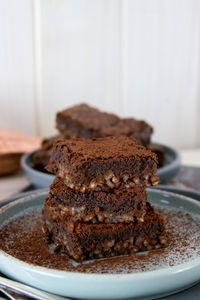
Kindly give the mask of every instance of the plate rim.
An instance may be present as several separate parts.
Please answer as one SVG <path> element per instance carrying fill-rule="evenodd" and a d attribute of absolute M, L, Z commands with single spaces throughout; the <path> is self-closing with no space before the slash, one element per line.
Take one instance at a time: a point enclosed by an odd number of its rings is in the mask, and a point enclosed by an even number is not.
<path fill-rule="evenodd" d="M 53 180 L 55 177 L 55 175 L 50 173 L 46 173 L 33 168 L 33 167 L 28 164 L 27 160 L 32 157 L 33 154 L 36 153 L 37 150 L 34 150 L 34 151 L 23 154 L 20 161 L 21 166 L 24 171 L 28 172 L 32 171 L 31 172 L 34 174 L 38 176 L 44 177 L 47 178 L 47 176 Z"/>

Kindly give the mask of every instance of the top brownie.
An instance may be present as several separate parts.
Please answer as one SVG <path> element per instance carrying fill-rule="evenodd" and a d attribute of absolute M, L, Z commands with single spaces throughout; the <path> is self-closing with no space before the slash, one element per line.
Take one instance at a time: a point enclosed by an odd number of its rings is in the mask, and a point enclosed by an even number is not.
<path fill-rule="evenodd" d="M 61 177 L 66 185 L 73 189 L 79 190 L 83 192 L 87 190 L 106 191 L 117 188 L 122 188 L 145 187 L 155 185 L 159 182 L 158 176 L 156 175 L 157 167 L 157 158 L 155 154 L 138 144 L 134 138 L 122 137 L 106 137 L 108 138 L 90 139 L 85 139 L 59 140 L 54 144 L 50 161 L 47 166 L 47 170 Z"/>
<path fill-rule="evenodd" d="M 132 118 L 122 119 L 113 114 L 102 112 L 99 110 L 89 106 L 85 104 L 81 104 L 72 107 L 63 111 L 57 113 L 57 120 L 56 118 L 57 127 L 62 134 L 67 138 L 77 137 L 82 138 L 95 138 L 111 136 L 131 136 L 135 137 L 140 144 L 145 146 L 149 146 L 150 142 L 151 135 L 153 131 L 152 127 L 144 121 L 140 121 Z"/>

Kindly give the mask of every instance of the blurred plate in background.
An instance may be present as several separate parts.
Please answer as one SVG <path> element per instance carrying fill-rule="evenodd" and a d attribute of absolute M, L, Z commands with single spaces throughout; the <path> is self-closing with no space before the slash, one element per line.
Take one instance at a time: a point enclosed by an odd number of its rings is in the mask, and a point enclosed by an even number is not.
<path fill-rule="evenodd" d="M 168 146 L 160 144 L 156 144 L 158 145 L 162 147 L 163 147 L 165 155 L 165 163 L 163 167 L 158 168 L 158 175 L 160 178 L 160 182 L 163 183 L 168 181 L 172 178 L 179 172 L 181 164 L 181 161 L 179 153 L 174 149 Z"/>
<path fill-rule="evenodd" d="M 21 161 L 21 166 L 24 173 L 27 178 L 34 187 L 40 188 L 44 188 L 49 186 L 52 182 L 55 177 L 55 175 L 37 170 L 32 167 L 33 163 L 32 162 L 32 158 L 34 154 L 37 151 L 33 151 L 22 156 Z"/>

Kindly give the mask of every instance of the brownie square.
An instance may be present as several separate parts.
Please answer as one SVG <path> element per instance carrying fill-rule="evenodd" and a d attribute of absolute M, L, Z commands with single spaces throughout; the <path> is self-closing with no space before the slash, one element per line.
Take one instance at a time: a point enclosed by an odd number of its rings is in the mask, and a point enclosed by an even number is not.
<path fill-rule="evenodd" d="M 106 257 L 118 255 L 123 255 L 132 254 L 139 251 L 143 251 L 162 248 L 167 246 L 169 242 L 167 232 L 166 234 L 164 223 L 164 218 L 160 216 L 147 201 L 146 206 L 147 213 L 144 218 L 144 222 L 131 222 L 127 224 L 123 223 L 109 224 L 102 223 L 96 224 L 76 222 L 69 218 L 68 221 L 58 220 L 53 220 L 48 210 L 43 210 L 44 228 L 45 234 L 48 242 L 56 245 L 58 251 L 64 252 L 70 257 L 77 261 L 81 261 L 84 259 L 88 259 Z"/>
<path fill-rule="evenodd" d="M 143 121 L 144 120 L 139 121 L 133 118 L 126 118 L 121 121 L 129 128 L 129 132 L 127 136 L 133 136 L 139 143 L 140 144 L 146 147 L 149 147 L 152 133 L 153 133 L 153 129 L 147 122 Z"/>
<path fill-rule="evenodd" d="M 103 112 L 100 112 L 99 110 L 89 106 L 86 104 L 80 104 L 67 109 L 57 113 L 56 122 L 57 127 L 61 133 L 67 136 L 74 137 L 89 138 L 98 137 L 102 137 L 102 131 L 101 133 L 102 128 L 105 128 L 113 126 L 120 120 L 116 115 Z"/>
<path fill-rule="evenodd" d="M 158 163 L 158 167 L 163 167 L 165 165 L 166 161 L 165 152 L 164 148 L 160 145 L 155 144 L 151 144 L 149 147 L 149 151 L 150 150 L 156 154 L 157 155 Z"/>
<path fill-rule="evenodd" d="M 157 169 L 157 159 L 155 154 L 138 144 L 134 138 L 128 137 L 110 137 L 105 138 L 93 139 L 89 140 L 85 139 L 59 140 L 54 144 L 50 161 L 47 167 L 47 170 L 61 177 L 66 185 L 73 189 L 83 192 L 87 190 L 100 191 L 108 191 L 114 189 L 121 189 L 152 186 L 160 182 L 156 173 Z"/>
<path fill-rule="evenodd" d="M 137 120 L 133 118 L 128 118 L 122 119 L 113 114 L 102 112 L 99 110 L 89 106 L 86 104 L 80 104 L 67 109 L 57 113 L 56 125 L 60 132 L 67 138 L 71 138 L 75 137 L 82 138 L 95 138 L 113 136 L 131 136 L 135 137 L 138 142 L 142 145 L 148 147 L 150 143 L 150 139 L 153 132 L 153 128 L 149 124 L 144 121 Z"/>
<path fill-rule="evenodd" d="M 127 223 L 137 220 L 143 221 L 146 210 L 147 195 L 145 190 L 140 188 L 135 189 L 115 190 L 115 192 L 108 193 L 101 191 L 90 191 L 83 193 L 79 191 L 75 192 L 70 188 L 66 186 L 60 178 L 56 177 L 51 185 L 49 194 L 45 201 L 44 210 L 48 210 L 53 220 L 66 220 L 70 218 L 74 221 L 94 223 L 120 223 L 118 222 Z"/>
<path fill-rule="evenodd" d="M 33 164 L 33 168 L 44 172 L 46 171 L 45 168 L 49 161 L 51 154 L 52 147 L 56 140 L 61 139 L 62 137 L 61 135 L 57 135 L 52 137 L 43 139 L 42 144 L 40 149 L 35 152 L 32 158 Z"/>

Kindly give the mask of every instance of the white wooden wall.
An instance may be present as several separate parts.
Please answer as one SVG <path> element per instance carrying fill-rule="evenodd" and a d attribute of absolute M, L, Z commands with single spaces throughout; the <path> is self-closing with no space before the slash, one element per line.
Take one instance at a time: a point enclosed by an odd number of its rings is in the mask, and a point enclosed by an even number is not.
<path fill-rule="evenodd" d="M 200 146 L 200 12 L 200 0 L 194 0 L 16 0 L 0 0 L 0 127 L 15 129 L 27 133 L 36 135 L 47 136 L 54 133 L 55 117 L 55 112 L 71 105 L 84 101 L 103 110 L 114 112 L 123 116 L 133 116 L 140 119 L 145 119 L 155 127 L 154 140 L 179 148 L 194 148 Z"/>

